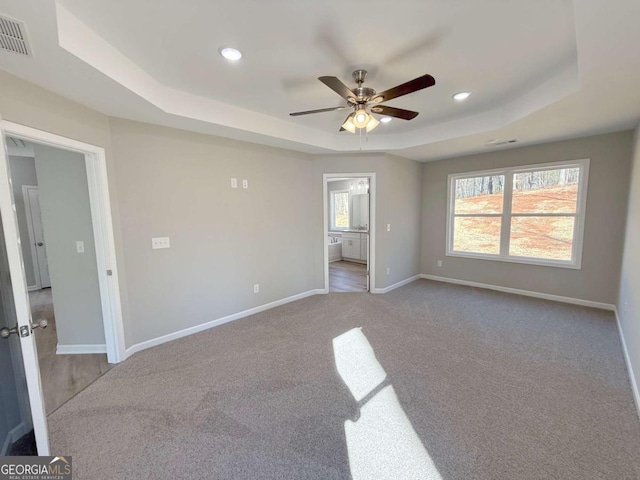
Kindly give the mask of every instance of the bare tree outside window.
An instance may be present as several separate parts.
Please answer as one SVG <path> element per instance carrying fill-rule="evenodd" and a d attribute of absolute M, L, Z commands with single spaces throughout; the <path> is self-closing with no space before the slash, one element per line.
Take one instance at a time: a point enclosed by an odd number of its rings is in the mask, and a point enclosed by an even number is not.
<path fill-rule="evenodd" d="M 336 191 L 332 193 L 331 202 L 332 228 L 341 229 L 348 229 L 350 225 L 349 220 L 349 191 Z"/>
<path fill-rule="evenodd" d="M 449 243 L 447 252 L 477 255 L 487 255 L 499 257 L 550 261 L 578 265 L 577 254 L 581 247 L 575 248 L 576 235 L 580 234 L 579 243 L 582 237 L 582 225 L 578 222 L 583 217 L 580 188 L 587 187 L 585 173 L 589 162 L 581 160 L 540 167 L 505 169 L 500 172 L 476 176 L 451 175 L 450 194 Z"/>

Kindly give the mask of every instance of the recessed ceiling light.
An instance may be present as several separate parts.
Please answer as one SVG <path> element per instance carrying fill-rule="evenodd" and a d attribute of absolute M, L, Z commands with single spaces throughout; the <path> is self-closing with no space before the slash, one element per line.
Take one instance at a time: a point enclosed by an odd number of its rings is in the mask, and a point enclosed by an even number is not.
<path fill-rule="evenodd" d="M 393 119 L 390 117 L 383 117 L 379 119 L 381 120 L 380 121 L 384 123 L 388 123 Z"/>
<path fill-rule="evenodd" d="M 466 91 L 462 91 L 464 92 L 461 92 L 454 94 L 452 98 L 457 101 L 462 101 L 468 98 L 471 94 L 471 92 Z"/>
<path fill-rule="evenodd" d="M 224 58 L 232 61 L 236 61 L 238 60 L 242 57 L 242 53 L 238 50 L 233 48 L 227 47 L 225 47 L 220 49 L 220 53 Z"/>

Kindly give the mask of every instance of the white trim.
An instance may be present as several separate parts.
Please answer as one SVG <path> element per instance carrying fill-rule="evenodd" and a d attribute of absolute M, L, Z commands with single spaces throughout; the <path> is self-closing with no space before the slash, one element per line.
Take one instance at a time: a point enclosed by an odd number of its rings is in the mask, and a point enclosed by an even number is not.
<path fill-rule="evenodd" d="M 3 443 L 2 447 L 0 450 L 0 456 L 6 456 L 8 453 L 11 446 L 20 438 L 27 433 L 26 425 L 23 421 L 15 427 L 8 431 Z"/>
<path fill-rule="evenodd" d="M 556 295 L 519 289 L 469 281 L 431 275 L 421 273 L 420 277 L 424 279 L 448 283 L 486 289 L 519 295 L 572 304 L 613 311 L 616 307 L 612 304 Z"/>
<path fill-rule="evenodd" d="M 38 290 L 42 289 L 37 285 L 29 285 L 28 284 L 27 289 L 29 292 Z"/>
<path fill-rule="evenodd" d="M 411 277 L 391 285 L 384 288 L 380 288 L 372 289 L 371 293 L 378 294 L 384 294 L 421 278 L 421 275 L 416 275 Z"/>
<path fill-rule="evenodd" d="M 617 309 L 614 305 L 614 312 L 618 331 L 623 350 L 623 353 L 629 376 L 634 400 L 638 416 L 640 419 L 640 390 L 638 386 L 629 354 L 626 342 Z"/>
<path fill-rule="evenodd" d="M 29 141 L 78 152 L 85 155 L 85 161 L 92 218 L 100 292 L 108 359 L 109 363 L 118 363 L 126 358 L 124 332 L 113 227 L 106 162 L 106 156 L 104 148 L 8 121 L 2 121 L 1 126 L 3 134 Z M 107 276 L 107 270 L 112 272 L 111 276 Z"/>
<path fill-rule="evenodd" d="M 480 171 L 449 174 L 447 186 L 446 256 L 536 265 L 575 269 L 581 269 L 582 256 L 590 159 L 585 159 L 566 160 L 548 163 L 537 164 Z M 512 217 L 525 216 L 533 216 L 529 214 L 512 214 L 513 175 L 517 173 L 575 167 L 580 168 L 580 176 L 578 186 L 578 196 L 576 204 L 576 212 L 565 215 L 574 217 L 572 252 L 571 261 L 547 259 L 543 258 L 513 256 L 509 255 L 510 226 Z M 455 199 L 453 193 L 453 185 L 456 180 L 494 175 L 501 175 L 505 176 L 504 185 L 503 210 L 501 214 L 491 214 L 463 215 L 467 217 L 497 217 L 502 219 L 500 238 L 500 254 L 492 254 L 454 251 L 453 246 L 453 219 L 455 215 Z M 535 216 L 561 216 L 561 215 L 541 213 Z"/>
<path fill-rule="evenodd" d="M 128 357 L 137 352 L 203 331 L 232 321 L 252 315 L 289 303 L 318 294 L 322 294 L 327 293 L 322 289 L 315 289 L 291 296 L 233 314 L 195 326 L 191 327 L 143 342 L 133 345 L 126 350 L 126 356 Z"/>
<path fill-rule="evenodd" d="M 39 185 L 22 185 L 22 189 L 23 201 L 25 209 L 26 221 L 32 259 L 32 264 L 34 276 L 36 283 L 34 286 L 28 286 L 29 291 L 37 290 L 42 288 L 39 265 L 35 243 L 35 238 L 33 230 L 33 220 L 31 210 L 31 206 L 28 194 L 28 190 L 34 188 L 39 190 Z"/>
<path fill-rule="evenodd" d="M 376 252 L 375 248 L 376 230 L 376 173 L 343 173 L 330 174 L 324 172 L 323 177 L 323 246 L 324 289 L 321 293 L 329 293 L 329 264 L 328 245 L 327 238 L 329 234 L 328 221 L 329 221 L 327 200 L 328 192 L 328 179 L 333 178 L 341 178 L 345 179 L 369 177 L 369 188 L 370 210 L 368 249 L 369 255 L 367 267 L 369 272 L 369 292 L 376 290 L 375 283 L 375 276 Z"/>
<path fill-rule="evenodd" d="M 56 353 L 57 355 L 76 354 L 103 354 L 107 353 L 107 348 L 105 344 L 87 344 L 69 345 L 65 345 L 57 344 Z"/>

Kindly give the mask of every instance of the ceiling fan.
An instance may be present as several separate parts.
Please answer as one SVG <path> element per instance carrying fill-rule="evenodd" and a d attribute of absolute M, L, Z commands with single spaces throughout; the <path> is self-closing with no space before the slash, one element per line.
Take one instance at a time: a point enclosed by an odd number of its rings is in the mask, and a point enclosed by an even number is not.
<path fill-rule="evenodd" d="M 409 120 L 417 116 L 418 112 L 393 107 L 379 104 L 395 98 L 435 85 L 435 80 L 432 76 L 427 74 L 405 83 L 379 93 L 371 88 L 362 86 L 367 74 L 367 70 L 355 70 L 352 75 L 357 85 L 355 89 L 350 89 L 336 77 L 324 76 L 317 78 L 323 83 L 349 102 L 347 106 L 334 107 L 290 113 L 291 116 L 297 116 L 348 109 L 353 109 L 341 127 L 339 131 L 348 131 L 355 134 L 356 129 L 365 129 L 367 133 L 377 127 L 380 122 L 374 117 L 372 113 Z"/>

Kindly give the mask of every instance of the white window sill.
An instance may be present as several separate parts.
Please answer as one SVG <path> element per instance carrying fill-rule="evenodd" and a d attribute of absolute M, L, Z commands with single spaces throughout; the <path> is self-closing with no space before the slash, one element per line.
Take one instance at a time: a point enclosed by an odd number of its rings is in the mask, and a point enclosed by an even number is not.
<path fill-rule="evenodd" d="M 457 252 L 447 252 L 446 256 L 451 257 L 468 258 L 482 260 L 486 260 L 522 264 L 553 267 L 580 270 L 581 266 L 579 262 L 563 261 L 559 260 L 543 259 L 532 258 L 526 257 L 506 256 L 461 252 Z"/>

